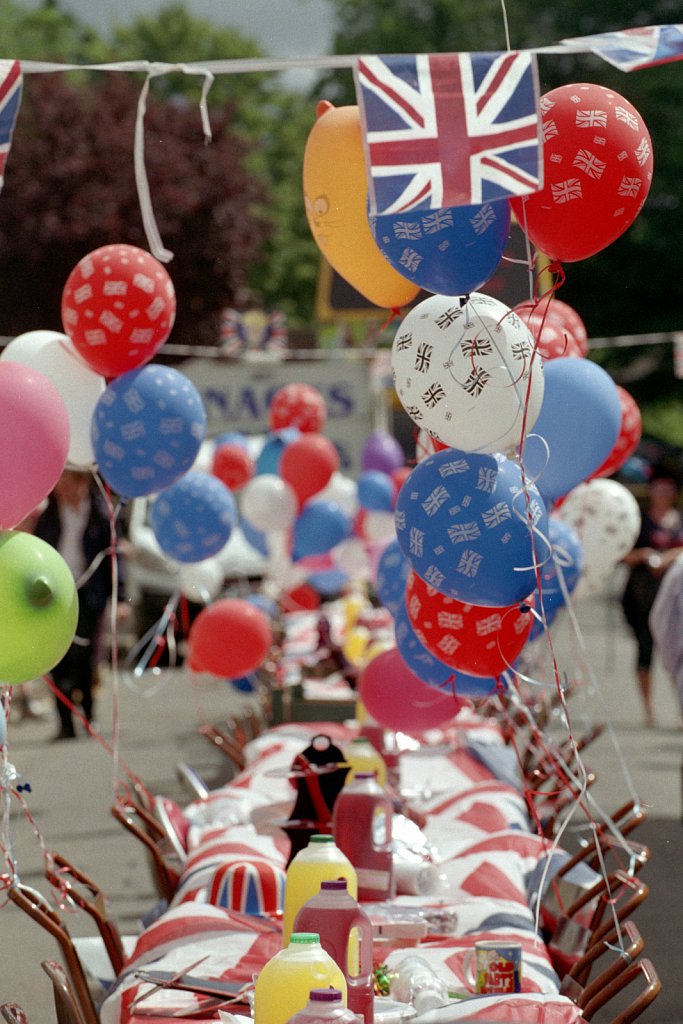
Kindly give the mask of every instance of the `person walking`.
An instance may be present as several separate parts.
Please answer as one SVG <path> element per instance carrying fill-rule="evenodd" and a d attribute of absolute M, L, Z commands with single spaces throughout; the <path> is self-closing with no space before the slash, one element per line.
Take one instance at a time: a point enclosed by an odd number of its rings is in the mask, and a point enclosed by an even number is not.
<path fill-rule="evenodd" d="M 643 514 L 640 534 L 633 549 L 623 560 L 630 570 L 622 598 L 622 605 L 626 620 L 634 635 L 637 646 L 637 672 L 639 688 L 647 726 L 652 727 L 655 721 L 652 682 L 653 637 L 649 626 L 649 617 L 664 575 L 672 563 L 683 550 L 683 518 L 678 508 L 679 482 L 675 474 L 666 468 L 660 467 L 654 471 L 649 484 L 647 506 Z"/>
<path fill-rule="evenodd" d="M 112 541 L 109 514 L 88 471 L 67 469 L 63 473 L 49 497 L 45 508 L 36 521 L 33 532 L 58 550 L 68 565 L 78 585 L 79 613 L 75 637 L 65 656 L 51 671 L 54 686 L 73 704 L 79 704 L 86 720 L 92 723 L 94 715 L 94 700 L 93 689 L 101 656 L 102 630 L 105 612 L 112 590 L 112 567 L 109 552 Z M 59 723 L 58 740 L 76 738 L 72 709 L 55 695 Z M 123 579 L 119 571 L 118 587 L 120 618 L 124 617 L 127 606 L 124 602 Z"/>

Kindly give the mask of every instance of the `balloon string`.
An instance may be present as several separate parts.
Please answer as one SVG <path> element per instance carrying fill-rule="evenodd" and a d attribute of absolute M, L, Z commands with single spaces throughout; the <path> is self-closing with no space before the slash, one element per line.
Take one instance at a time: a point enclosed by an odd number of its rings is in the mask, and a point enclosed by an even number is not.
<path fill-rule="evenodd" d="M 387 318 L 380 328 L 379 331 L 380 334 L 384 332 L 394 320 L 400 318 L 402 315 L 402 311 L 400 307 L 392 307 Z"/>

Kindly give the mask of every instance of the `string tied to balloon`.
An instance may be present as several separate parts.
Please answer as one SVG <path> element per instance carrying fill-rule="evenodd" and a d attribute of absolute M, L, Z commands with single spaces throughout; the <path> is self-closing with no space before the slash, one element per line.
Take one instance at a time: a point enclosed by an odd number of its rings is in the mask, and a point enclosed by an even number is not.
<path fill-rule="evenodd" d="M 140 209 L 146 236 L 152 255 L 162 263 L 169 263 L 174 257 L 174 253 L 164 246 L 154 213 L 145 162 L 144 124 L 149 91 L 152 79 L 166 74 L 170 71 L 180 71 L 188 75 L 198 75 L 203 77 L 203 81 L 199 105 L 205 144 L 211 142 L 212 134 L 207 102 L 209 91 L 214 80 L 214 74 L 207 69 L 197 66 L 185 64 L 170 65 L 161 63 L 150 65 L 138 99 L 134 140 L 134 171 Z"/>

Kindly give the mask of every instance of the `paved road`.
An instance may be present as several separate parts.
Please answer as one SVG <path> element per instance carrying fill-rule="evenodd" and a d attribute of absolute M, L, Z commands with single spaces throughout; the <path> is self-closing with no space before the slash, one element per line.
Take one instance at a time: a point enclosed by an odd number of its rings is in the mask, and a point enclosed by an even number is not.
<path fill-rule="evenodd" d="M 680 791 L 681 733 L 678 727 L 678 710 L 671 688 L 661 672 L 656 677 L 659 729 L 643 729 L 632 672 L 633 646 L 615 606 L 602 601 L 579 605 L 580 640 L 565 621 L 556 633 L 556 656 L 561 678 L 583 663 L 586 682 L 571 703 L 572 727 L 578 736 L 590 722 L 609 720 L 612 728 L 586 752 L 585 761 L 599 776 L 593 792 L 603 808 L 613 810 L 634 791 L 649 810 L 650 820 L 638 837 L 652 845 L 653 859 L 643 872 L 652 892 L 638 919 L 650 955 L 664 979 L 667 991 L 642 1020 L 651 1024 L 683 1022 L 683 994 L 679 981 L 683 955 L 683 908 L 678 876 L 683 857 Z M 49 743 L 56 725 L 50 721 L 9 724 L 8 759 L 32 789 L 25 796 L 36 830 L 15 803 L 10 827 L 14 860 L 22 880 L 42 887 L 42 843 L 70 857 L 102 885 L 123 931 L 136 931 L 139 917 L 155 900 L 144 852 L 109 814 L 113 791 L 113 759 L 101 745 L 84 737 L 72 742 Z M 220 756 L 196 733 L 199 721 L 219 721 L 244 700 L 223 682 L 205 679 L 194 685 L 183 672 L 164 673 L 143 690 L 119 684 L 120 755 L 153 789 L 182 801 L 187 799 L 174 774 L 178 759 L 195 765 L 213 784 L 226 776 Z M 0 1001 L 13 1000 L 24 1005 L 33 1024 L 46 1024 L 54 1020 L 49 982 L 40 969 L 40 960 L 55 956 L 54 941 L 10 904 L 0 909 Z M 102 695 L 99 713 L 104 736 L 111 740 L 114 696 L 111 681 Z M 88 934 L 79 915 L 65 914 L 72 934 Z"/>

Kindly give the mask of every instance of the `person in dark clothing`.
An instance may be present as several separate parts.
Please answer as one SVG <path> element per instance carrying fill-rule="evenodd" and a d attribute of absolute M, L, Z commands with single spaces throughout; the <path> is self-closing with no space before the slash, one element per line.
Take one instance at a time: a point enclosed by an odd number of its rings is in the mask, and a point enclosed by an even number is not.
<path fill-rule="evenodd" d="M 637 645 L 637 678 L 647 726 L 654 725 L 654 704 L 652 690 L 652 677 L 653 639 L 648 620 L 665 572 L 683 550 L 683 517 L 677 507 L 679 483 L 676 475 L 663 467 L 656 469 L 649 484 L 647 506 L 643 514 L 641 530 L 634 548 L 624 560 L 630 571 L 622 599 L 622 605 L 626 620 L 634 635 Z"/>
<path fill-rule="evenodd" d="M 58 481 L 34 527 L 34 533 L 58 550 L 69 566 L 78 585 L 79 614 L 75 637 L 68 651 L 51 673 L 54 684 L 73 704 L 79 704 L 87 721 L 92 722 L 94 714 L 93 686 L 100 657 L 100 648 L 105 611 L 112 592 L 111 537 L 110 518 L 104 502 L 95 487 L 90 472 L 66 469 Z M 73 739 L 76 735 L 71 709 L 55 695 L 60 729 L 55 739 Z M 118 596 L 123 599 L 123 580 L 119 572 Z M 127 611 L 127 604 L 118 605 L 122 612 Z"/>

